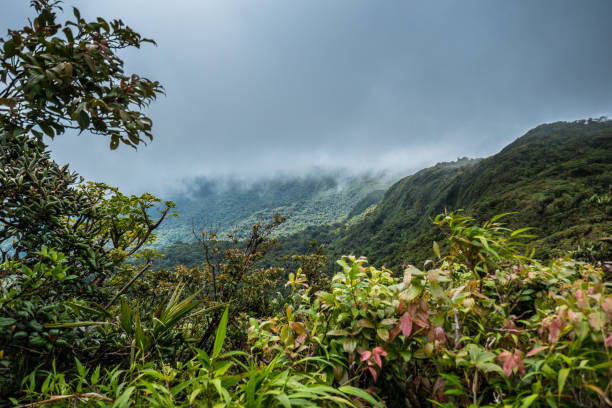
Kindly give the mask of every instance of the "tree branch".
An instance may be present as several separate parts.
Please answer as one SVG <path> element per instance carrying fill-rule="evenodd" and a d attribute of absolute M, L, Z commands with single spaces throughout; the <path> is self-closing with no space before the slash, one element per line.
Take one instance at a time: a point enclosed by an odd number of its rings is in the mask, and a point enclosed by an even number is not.
<path fill-rule="evenodd" d="M 142 269 L 118 292 L 105 307 L 107 310 L 134 282 L 152 265 L 152 261 L 148 261 Z"/>

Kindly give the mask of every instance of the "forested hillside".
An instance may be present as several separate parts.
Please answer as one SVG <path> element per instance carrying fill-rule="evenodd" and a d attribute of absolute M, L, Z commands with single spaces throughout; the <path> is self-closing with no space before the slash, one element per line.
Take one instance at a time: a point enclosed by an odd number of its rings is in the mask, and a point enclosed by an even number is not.
<path fill-rule="evenodd" d="M 250 182 L 240 181 L 236 179 L 199 179 L 188 183 L 188 191 L 171 197 L 177 205 L 178 217 L 170 219 L 160 226 L 155 247 L 160 248 L 179 241 L 186 242 L 194 241 L 193 231 L 213 230 L 221 236 L 230 233 L 236 233 L 240 238 L 248 235 L 251 226 L 258 221 L 266 221 L 271 219 L 276 212 L 288 219 L 274 234 L 285 235 L 301 231 L 310 226 L 318 226 L 343 221 L 380 201 L 383 193 L 391 184 L 393 179 L 385 173 L 354 175 L 341 171 L 334 172 L 321 170 L 304 176 L 278 176 L 267 179 Z"/>
<path fill-rule="evenodd" d="M 441 163 L 404 178 L 391 186 L 380 203 L 376 204 L 378 192 L 374 191 L 361 202 L 356 204 L 347 219 L 327 225 L 308 227 L 303 231 L 282 238 L 279 254 L 307 251 L 313 239 L 323 246 L 332 259 L 345 253 L 364 255 L 375 264 L 397 268 L 404 264 L 418 264 L 432 257 L 431 241 L 441 240 L 441 231 L 431 224 L 433 217 L 446 209 L 460 209 L 480 220 L 486 220 L 496 213 L 517 212 L 506 218 L 511 226 L 532 226 L 537 237 L 534 245 L 537 257 L 550 258 L 571 250 L 608 251 L 607 246 L 598 239 L 612 233 L 612 205 L 609 198 L 612 184 L 612 121 L 602 120 L 573 121 L 539 125 L 493 156 L 482 159 L 460 159 L 455 162 Z M 160 264 L 168 267 L 178 263 L 198 263 L 202 252 L 198 244 L 178 244 L 165 251 L 170 259 Z"/>
<path fill-rule="evenodd" d="M 480 220 L 488 219 L 495 214 L 516 211 L 508 220 L 512 226 L 525 225 L 534 227 L 536 256 L 546 258 L 574 249 L 588 241 L 595 241 L 612 232 L 612 204 L 604 197 L 609 196 L 612 183 L 612 121 L 561 122 L 539 126 L 503 149 L 497 154 L 482 160 L 470 160 L 439 164 L 401 180 L 390 188 L 377 208 L 362 221 L 339 232 L 330 243 L 333 253 L 349 251 L 367 256 L 376 263 L 397 266 L 404 263 L 419 263 L 432 256 L 429 243 L 440 236 L 440 231 L 431 224 L 431 218 L 445 209 L 461 209 Z"/>

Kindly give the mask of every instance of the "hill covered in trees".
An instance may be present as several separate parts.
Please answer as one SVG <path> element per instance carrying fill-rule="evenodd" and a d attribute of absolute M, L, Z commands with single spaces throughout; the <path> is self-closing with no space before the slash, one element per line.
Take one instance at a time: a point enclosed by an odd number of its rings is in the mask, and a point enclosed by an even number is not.
<path fill-rule="evenodd" d="M 187 191 L 174 195 L 173 200 L 176 204 L 179 216 L 168 220 L 158 229 L 155 247 L 160 248 L 179 241 L 190 242 L 195 240 L 193 229 L 198 233 L 202 230 L 214 230 L 220 237 L 231 232 L 243 238 L 249 234 L 251 226 L 259 221 L 269 221 L 277 212 L 287 219 L 274 234 L 279 235 L 286 235 L 299 232 L 310 226 L 326 225 L 337 222 L 342 222 L 380 201 L 386 189 L 396 180 L 384 173 L 355 175 L 345 171 L 331 171 L 321 170 L 312 172 L 304 176 L 277 176 L 266 179 L 248 182 L 230 178 L 216 179 L 197 179 L 188 183 Z"/>
<path fill-rule="evenodd" d="M 419 263 L 432 256 L 429 243 L 440 238 L 440 231 L 432 225 L 431 218 L 446 209 L 460 209 L 480 220 L 486 220 L 495 214 L 517 211 L 507 219 L 511 226 L 526 225 L 534 227 L 536 256 L 543 258 L 559 255 L 563 251 L 573 250 L 589 241 L 594 242 L 612 232 L 612 203 L 608 200 L 612 183 L 612 121 L 589 120 L 573 122 L 560 122 L 538 126 L 493 156 L 480 160 L 462 160 L 452 163 L 441 163 L 400 180 L 387 191 L 381 203 L 360 222 L 338 230 L 328 242 L 333 253 L 348 251 L 367 256 L 375 263 L 396 266 L 406 263 Z"/>
<path fill-rule="evenodd" d="M 377 203 L 378 197 L 369 202 L 367 194 L 362 203 L 358 203 L 345 219 L 327 225 L 311 226 L 299 232 L 281 238 L 280 254 L 308 251 L 313 240 L 321 244 L 332 259 L 347 252 L 366 256 L 375 264 L 397 268 L 405 264 L 418 264 L 432 257 L 431 241 L 441 240 L 441 231 L 432 224 L 433 217 L 446 209 L 460 209 L 480 220 L 485 220 L 498 213 L 517 212 L 506 218 L 512 227 L 528 225 L 534 228 L 536 256 L 542 258 L 557 256 L 566 251 L 579 251 L 586 259 L 594 253 L 602 255 L 610 249 L 599 239 L 612 233 L 612 206 L 610 199 L 612 180 L 612 121 L 602 119 L 546 124 L 534 128 L 493 156 L 482 159 L 460 159 L 454 162 L 440 163 L 399 180 L 386 191 L 382 200 Z M 169 267 L 176 263 L 194 263 L 201 257 L 201 249 L 195 244 L 180 244 L 167 249 L 168 259 L 163 265 Z M 373 190 L 372 195 L 381 194 Z"/>

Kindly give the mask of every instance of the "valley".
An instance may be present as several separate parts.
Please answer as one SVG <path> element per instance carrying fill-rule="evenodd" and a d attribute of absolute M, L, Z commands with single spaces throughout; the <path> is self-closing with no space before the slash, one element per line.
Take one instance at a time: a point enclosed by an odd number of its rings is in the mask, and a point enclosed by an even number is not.
<path fill-rule="evenodd" d="M 345 187 L 339 191 L 340 181 L 330 175 L 270 183 L 262 182 L 244 190 L 235 186 L 218 193 L 200 194 L 201 200 L 178 201 L 178 210 L 186 213 L 160 230 L 161 243 L 167 244 L 174 238 L 181 242 L 166 247 L 158 242 L 158 247 L 167 257 L 157 265 L 168 268 L 178 264 L 197 265 L 201 260 L 201 247 L 194 241 L 189 217 L 195 214 L 202 219 L 209 217 L 208 225 L 219 225 L 218 231 L 227 232 L 235 229 L 245 231 L 256 221 L 268 221 L 276 211 L 289 219 L 277 232 L 281 242 L 277 254 L 306 253 L 314 239 L 332 259 L 347 253 L 366 257 L 375 265 L 385 265 L 395 270 L 407 264 L 419 265 L 432 257 L 431 243 L 436 240 L 443 244 L 442 232 L 432 224 L 433 217 L 443 211 L 460 209 L 482 221 L 500 213 L 516 212 L 505 218 L 510 227 L 531 226 L 537 238 L 532 242 L 537 258 L 548 259 L 579 249 L 584 257 L 610 255 L 610 248 L 598 240 L 612 233 L 612 208 L 609 201 L 612 183 L 612 120 L 590 120 L 545 124 L 533 129 L 491 157 L 480 159 L 466 159 L 438 164 L 405 177 L 393 184 L 383 177 L 373 175 L 350 178 L 342 183 Z M 383 193 L 381 187 L 390 186 Z M 223 214 L 233 214 L 233 219 Z"/>

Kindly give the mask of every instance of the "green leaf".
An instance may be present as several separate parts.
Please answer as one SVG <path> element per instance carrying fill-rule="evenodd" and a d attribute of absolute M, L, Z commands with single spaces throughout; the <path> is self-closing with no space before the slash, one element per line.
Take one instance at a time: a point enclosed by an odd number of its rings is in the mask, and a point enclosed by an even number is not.
<path fill-rule="evenodd" d="M 585 387 L 586 387 L 597 393 L 609 406 L 612 406 L 612 401 L 611 401 L 603 390 L 597 386 L 593 384 L 586 384 Z"/>
<path fill-rule="evenodd" d="M 214 386 L 219 394 L 224 400 L 227 405 L 231 405 L 231 398 L 229 393 L 221 384 L 221 383 L 220 379 L 214 379 L 211 381 Z"/>
<path fill-rule="evenodd" d="M 359 398 L 377 407 L 383 407 L 373 396 L 362 389 L 350 386 L 343 386 L 338 388 L 338 390 L 346 394 L 354 396 Z"/>
<path fill-rule="evenodd" d="M 350 334 L 347 330 L 335 329 L 333 330 L 331 330 L 326 333 L 329 336 L 347 336 Z"/>
<path fill-rule="evenodd" d="M 435 300 L 439 300 L 446 299 L 447 297 L 441 285 L 432 283 L 430 287 L 430 291 L 432 295 Z"/>
<path fill-rule="evenodd" d="M 478 363 L 477 366 L 479 369 L 486 373 L 493 372 L 497 373 L 501 376 L 505 375 L 504 374 L 502 369 L 499 365 L 492 363 L 486 362 L 484 363 Z"/>
<path fill-rule="evenodd" d="M 349 338 L 345 340 L 343 344 L 343 348 L 345 352 L 350 353 L 354 351 L 356 349 L 357 343 L 356 339 L 352 338 Z"/>
<path fill-rule="evenodd" d="M 124 297 L 121 297 L 120 323 L 122 327 L 129 336 L 133 333 L 133 316 L 132 311 Z"/>
<path fill-rule="evenodd" d="M 384 342 L 388 341 L 389 337 L 389 331 L 386 329 L 381 328 L 377 329 L 377 334 Z"/>
<path fill-rule="evenodd" d="M 39 125 L 42 131 L 48 136 L 52 138 L 55 136 L 55 133 L 52 127 L 47 124 L 42 123 Z"/>
<path fill-rule="evenodd" d="M 112 135 L 111 138 L 110 146 L 111 150 L 116 150 L 119 145 L 119 137 L 115 135 Z"/>
<path fill-rule="evenodd" d="M 120 408 L 129 407 L 130 403 L 130 399 L 131 395 L 135 389 L 135 387 L 134 386 L 130 386 L 118 397 L 112 407 L 115 408 Z"/>
<path fill-rule="evenodd" d="M 226 308 L 217 329 L 216 336 L 213 348 L 213 352 L 212 357 L 213 359 L 217 357 L 220 353 L 225 339 L 226 334 L 226 330 L 228 318 L 228 314 L 229 308 Z"/>
<path fill-rule="evenodd" d="M 433 243 L 433 249 L 434 253 L 439 259 L 441 258 L 439 245 L 438 244 L 435 240 Z"/>
<path fill-rule="evenodd" d="M 570 368 L 564 368 L 560 370 L 559 369 L 557 381 L 558 381 L 558 393 L 559 397 L 561 395 L 565 385 L 568 376 L 570 372 Z"/>
<path fill-rule="evenodd" d="M 397 319 L 395 318 L 387 318 L 380 321 L 378 325 L 382 327 L 387 326 L 391 326 L 396 324 L 397 323 Z"/>
<path fill-rule="evenodd" d="M 67 328 L 84 327 L 89 326 L 104 325 L 108 324 L 108 322 L 100 321 L 76 321 L 78 322 L 73 322 L 55 323 L 46 325 L 45 327 L 49 329 L 58 328 Z"/>
<path fill-rule="evenodd" d="M 373 324 L 370 320 L 364 319 L 360 319 L 357 323 L 358 326 L 366 328 L 370 328 L 374 329 L 375 327 L 374 322 Z"/>
<path fill-rule="evenodd" d="M 283 393 L 278 395 L 277 394 L 276 398 L 281 405 L 285 408 L 289 408 L 291 407 L 291 403 L 287 395 Z"/>
<path fill-rule="evenodd" d="M 531 227 L 526 227 L 528 228 L 523 228 L 516 230 L 510 234 L 510 237 L 514 237 L 517 236 L 522 233 L 531 230 L 535 229 Z M 533 235 L 528 235 L 525 237 L 530 237 Z"/>
<path fill-rule="evenodd" d="M 69 27 L 65 27 L 65 28 L 61 30 L 63 31 L 66 37 L 66 38 L 69 42 L 73 42 L 74 41 L 74 37 L 72 32 L 70 28 Z"/>
<path fill-rule="evenodd" d="M 3 48 L 5 55 L 2 57 L 6 58 L 11 57 L 15 55 L 16 47 L 16 46 L 14 42 L 15 41 L 9 40 L 4 43 Z"/>
<path fill-rule="evenodd" d="M 88 128 L 90 124 L 90 119 L 88 113 L 83 110 L 82 110 L 78 113 L 77 120 L 77 121 L 81 130 L 84 130 Z"/>
<path fill-rule="evenodd" d="M 3 326 L 9 326 L 17 322 L 16 321 L 16 320 L 12 318 L 4 317 L 0 317 L 0 327 Z"/>
<path fill-rule="evenodd" d="M 533 394 L 527 397 L 522 400 L 521 408 L 527 408 L 531 406 L 536 400 L 538 398 L 538 394 Z"/>
<path fill-rule="evenodd" d="M 94 303 L 90 303 L 87 305 L 83 305 L 73 302 L 67 301 L 66 304 L 72 308 L 89 313 L 94 315 L 103 316 L 109 318 L 113 318 L 113 315 L 101 306 Z"/>

